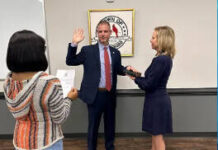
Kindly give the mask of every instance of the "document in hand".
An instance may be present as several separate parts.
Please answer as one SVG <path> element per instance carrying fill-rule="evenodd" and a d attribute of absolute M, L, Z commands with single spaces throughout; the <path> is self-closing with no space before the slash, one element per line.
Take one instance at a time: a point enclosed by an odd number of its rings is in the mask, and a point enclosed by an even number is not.
<path fill-rule="evenodd" d="M 59 78 L 60 82 L 61 80 L 61 84 L 63 89 L 63 96 L 66 97 L 68 93 L 71 89 L 73 87 L 74 87 L 75 71 L 76 70 L 57 70 L 56 77 Z"/>

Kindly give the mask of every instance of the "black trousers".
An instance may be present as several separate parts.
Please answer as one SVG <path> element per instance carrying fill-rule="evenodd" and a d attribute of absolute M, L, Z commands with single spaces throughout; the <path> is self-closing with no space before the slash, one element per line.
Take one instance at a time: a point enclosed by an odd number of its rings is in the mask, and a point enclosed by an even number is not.
<path fill-rule="evenodd" d="M 88 131 L 88 150 L 96 150 L 97 145 L 98 131 L 102 115 L 103 113 L 104 123 L 104 130 L 105 142 L 105 146 L 106 150 L 114 150 L 115 127 L 115 106 L 116 106 L 115 102 L 115 98 L 112 97 L 114 96 L 111 96 L 110 92 L 106 91 L 98 91 L 96 98 L 93 104 L 89 104 L 87 105 L 88 109 L 88 116 L 89 120 Z"/>

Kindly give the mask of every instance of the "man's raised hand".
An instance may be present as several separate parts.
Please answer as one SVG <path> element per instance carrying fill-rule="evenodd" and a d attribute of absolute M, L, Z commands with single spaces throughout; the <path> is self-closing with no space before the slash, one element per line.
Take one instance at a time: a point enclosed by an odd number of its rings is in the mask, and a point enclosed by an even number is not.
<path fill-rule="evenodd" d="M 81 28 L 77 28 L 79 29 L 74 30 L 72 42 L 73 44 L 77 45 L 82 41 L 84 40 L 84 30 Z"/>

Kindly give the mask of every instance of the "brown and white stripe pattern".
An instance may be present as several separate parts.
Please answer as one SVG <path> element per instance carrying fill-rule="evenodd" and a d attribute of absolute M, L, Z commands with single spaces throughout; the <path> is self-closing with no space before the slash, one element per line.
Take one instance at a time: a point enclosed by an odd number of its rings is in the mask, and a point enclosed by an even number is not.
<path fill-rule="evenodd" d="M 70 112 L 71 104 L 71 100 L 68 98 L 63 98 L 63 93 L 61 85 L 59 80 L 55 77 L 43 72 L 37 72 L 31 80 L 27 81 L 15 81 L 11 79 L 11 74 L 9 74 L 5 82 L 4 87 L 4 91 L 8 108 L 16 120 L 16 123 L 14 133 L 14 144 L 15 148 L 20 149 L 42 149 L 46 148 L 50 146 L 58 140 L 63 138 L 63 134 L 62 132 L 61 125 L 67 118 Z"/>

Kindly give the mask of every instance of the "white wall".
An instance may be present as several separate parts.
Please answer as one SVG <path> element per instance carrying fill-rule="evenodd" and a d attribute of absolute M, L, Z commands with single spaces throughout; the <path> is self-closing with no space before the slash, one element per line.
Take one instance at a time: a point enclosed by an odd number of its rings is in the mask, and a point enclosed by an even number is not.
<path fill-rule="evenodd" d="M 88 37 L 88 17 L 87 13 L 88 9 L 118 9 L 131 8 L 135 9 L 135 51 L 133 57 L 123 57 L 122 60 L 123 65 L 130 65 L 134 66 L 143 73 L 150 63 L 155 53 L 150 47 L 149 41 L 155 26 L 164 25 L 170 25 L 175 31 L 176 37 L 177 53 L 174 62 L 173 70 L 168 85 L 169 88 L 188 88 L 211 87 L 216 87 L 216 76 L 217 40 L 216 1 L 212 0 L 204 1 L 206 0 L 154 0 L 150 1 L 146 0 L 117 0 L 113 3 L 108 3 L 104 0 L 93 0 L 89 1 L 85 0 L 66 0 L 62 1 L 58 0 L 45 0 L 45 6 L 48 34 L 48 40 L 50 55 L 51 73 L 55 74 L 57 69 L 76 69 L 76 87 L 79 88 L 82 78 L 83 70 L 82 66 L 76 67 L 68 67 L 65 63 L 68 42 L 71 42 L 73 31 L 76 28 L 80 27 L 84 28 L 86 37 L 79 47 L 89 44 Z M 138 87 L 126 77 L 119 77 L 118 82 L 118 89 L 133 89 Z"/>

